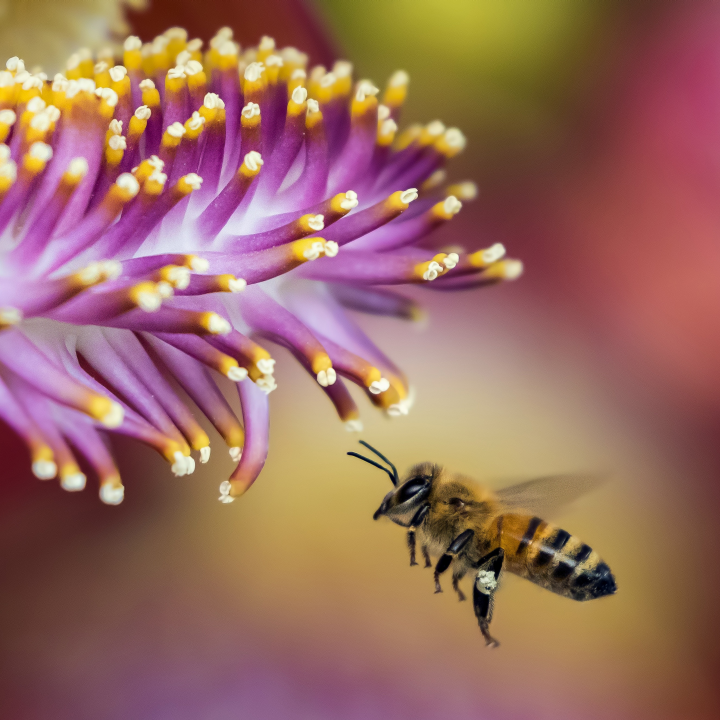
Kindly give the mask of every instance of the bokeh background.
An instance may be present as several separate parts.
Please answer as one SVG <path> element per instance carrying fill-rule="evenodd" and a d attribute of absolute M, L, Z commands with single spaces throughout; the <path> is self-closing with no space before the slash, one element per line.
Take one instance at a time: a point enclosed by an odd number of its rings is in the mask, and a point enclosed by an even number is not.
<path fill-rule="evenodd" d="M 430 571 L 409 567 L 402 529 L 371 519 L 388 486 L 382 474 L 344 456 L 354 443 L 309 379 L 277 349 L 279 390 L 271 396 L 271 454 L 260 481 L 230 507 L 216 502 L 216 487 L 232 468 L 221 452 L 189 478 L 175 479 L 147 449 L 118 442 L 127 500 L 119 507 L 102 507 L 92 490 L 75 496 L 27 477 L 25 452 L 7 430 L 0 437 L 4 469 L 0 474 L 0 717 L 18 719 L 441 718 L 710 720 L 720 716 L 718 623 L 720 528 L 720 6 L 713 2 L 672 3 L 553 0 L 429 0 L 209 2 L 154 0 L 147 12 L 131 12 L 128 22 L 145 39 L 175 23 L 206 39 L 220 25 L 231 24 L 242 43 L 256 42 L 264 32 L 308 50 L 321 63 L 348 56 L 360 74 L 381 82 L 399 67 L 412 75 L 405 121 L 442 119 L 467 133 L 468 149 L 451 167 L 455 179 L 475 178 L 482 192 L 433 242 L 479 247 L 499 240 L 526 263 L 526 273 L 518 283 L 459 295 L 418 291 L 429 313 L 424 325 L 362 319 L 371 336 L 410 374 L 418 396 L 410 416 L 390 421 L 366 408 L 364 436 L 404 468 L 424 458 L 448 465 L 495 486 L 549 473 L 582 470 L 608 473 L 608 483 L 555 519 L 600 551 L 618 578 L 618 595 L 588 604 L 573 603 L 509 576 L 499 596 L 492 629 L 503 645 L 493 652 L 483 646 L 470 605 L 448 593 L 433 595 Z M 90 17 L 68 1 L 66 11 L 78 24 L 91 23 L 100 46 L 118 25 L 103 8 Z M 25 61 L 52 63 L 45 47 L 27 41 Z M 32 13 L 31 29 L 44 21 L 41 11 Z M 6 24 L 18 2 L 3 5 Z"/>

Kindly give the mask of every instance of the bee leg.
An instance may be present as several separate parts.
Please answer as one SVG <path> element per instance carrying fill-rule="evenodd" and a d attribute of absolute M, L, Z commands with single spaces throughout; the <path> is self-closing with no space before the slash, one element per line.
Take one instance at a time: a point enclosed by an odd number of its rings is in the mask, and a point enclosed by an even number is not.
<path fill-rule="evenodd" d="M 420 526 L 429 512 L 430 506 L 428 505 L 423 505 L 416 513 L 411 521 L 409 526 L 410 528 L 407 535 L 407 542 L 410 554 L 410 566 L 417 565 L 416 559 L 416 545 L 415 528 Z"/>
<path fill-rule="evenodd" d="M 496 647 L 500 644 L 489 634 L 489 625 L 492 618 L 494 603 L 494 595 L 497 589 L 498 579 L 502 568 L 504 557 L 504 552 L 502 548 L 498 548 L 480 559 L 477 574 L 473 589 L 473 601 L 475 614 L 482 634 L 486 641 L 487 646 Z"/>
<path fill-rule="evenodd" d="M 434 573 L 435 589 L 435 593 L 441 593 L 442 589 L 439 582 L 439 576 L 448 569 L 455 557 L 463 550 L 474 535 L 474 531 L 470 530 L 466 530 L 456 537 L 452 542 L 444 554 L 440 558 L 436 564 Z"/>
<path fill-rule="evenodd" d="M 428 568 L 432 567 L 432 563 L 429 554 L 427 546 L 422 545 L 422 548 L 421 548 L 425 563 L 424 568 Z"/>
<path fill-rule="evenodd" d="M 466 572 L 465 570 L 460 572 L 456 571 L 453 573 L 452 582 L 453 589 L 454 589 L 458 596 L 459 601 L 461 602 L 466 600 L 466 596 L 461 589 L 458 584 L 461 579 L 465 576 Z"/>

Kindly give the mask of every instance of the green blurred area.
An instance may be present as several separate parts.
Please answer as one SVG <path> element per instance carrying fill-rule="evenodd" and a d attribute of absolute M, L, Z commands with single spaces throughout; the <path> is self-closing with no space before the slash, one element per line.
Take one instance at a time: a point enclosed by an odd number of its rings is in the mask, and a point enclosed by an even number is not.
<path fill-rule="evenodd" d="M 526 151 L 528 146 L 546 146 L 556 135 L 566 115 L 586 89 L 598 69 L 597 60 L 622 24 L 618 14 L 632 6 L 608 2 L 580 2 L 573 0 L 379 0 L 354 4 L 341 0 L 315 0 L 318 7 L 360 75 L 382 83 L 394 69 L 402 68 L 411 73 L 411 87 L 406 118 L 431 120 L 438 116 L 449 124 L 458 124 L 470 138 L 492 138 L 492 143 L 503 155 L 509 146 L 520 145 L 517 151 Z M 486 145 L 476 151 L 492 158 L 494 148 Z"/>

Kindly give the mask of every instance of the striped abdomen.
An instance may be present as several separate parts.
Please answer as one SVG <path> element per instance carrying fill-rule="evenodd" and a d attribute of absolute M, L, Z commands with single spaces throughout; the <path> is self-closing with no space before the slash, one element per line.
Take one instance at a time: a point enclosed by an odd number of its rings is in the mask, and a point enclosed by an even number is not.
<path fill-rule="evenodd" d="M 506 554 L 505 562 L 508 570 L 556 593 L 578 600 L 587 600 L 615 593 L 617 588 L 614 577 L 607 565 L 594 550 L 569 533 L 534 516 L 517 514 L 504 514 L 499 517 L 497 523 L 499 545 L 503 548 Z"/>

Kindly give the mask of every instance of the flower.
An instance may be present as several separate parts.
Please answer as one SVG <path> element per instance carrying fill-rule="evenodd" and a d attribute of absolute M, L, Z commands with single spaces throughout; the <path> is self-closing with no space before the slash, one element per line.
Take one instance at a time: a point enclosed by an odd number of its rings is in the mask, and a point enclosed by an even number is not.
<path fill-rule="evenodd" d="M 34 475 L 45 480 L 57 476 L 66 491 L 82 490 L 86 481 L 73 452 L 80 454 L 100 477 L 100 499 L 111 505 L 123 501 L 123 485 L 103 435 L 108 429 L 138 439 L 160 452 L 178 477 L 195 471 L 194 451 L 203 464 L 210 458 L 210 439 L 172 385 L 177 382 L 217 430 L 238 467 L 221 487 L 220 501 L 227 503 L 247 490 L 262 469 L 268 450 L 268 394 L 276 388 L 273 357 L 258 341 L 264 338 L 286 347 L 328 395 L 349 431 L 361 431 L 359 411 L 340 376 L 364 388 L 371 402 L 392 416 L 407 414 L 411 397 L 404 375 L 347 316 L 345 308 L 407 319 L 417 312 L 411 300 L 376 286 L 421 283 L 448 290 L 486 285 L 519 276 L 520 261 L 505 259 L 502 245 L 467 253 L 430 251 L 416 246 L 423 235 L 450 220 L 476 192 L 471 182 L 443 188 L 445 162 L 464 148 L 463 133 L 437 121 L 395 134 L 409 79 L 404 71 L 392 75 L 380 104 L 376 86 L 364 79 L 353 85 L 350 63 L 307 69 L 307 56 L 292 48 L 277 50 L 271 37 L 242 52 L 228 28 L 219 31 L 206 51 L 181 28 L 173 28 L 146 45 L 135 36 L 125 40 L 123 64 L 78 53 L 50 83 L 43 74 L 30 74 L 17 56 L 0 76 L 0 189 L 0 416 L 23 438 L 30 450 Z M 212 369 L 237 385 L 242 409 L 242 424 L 209 373 Z"/>

